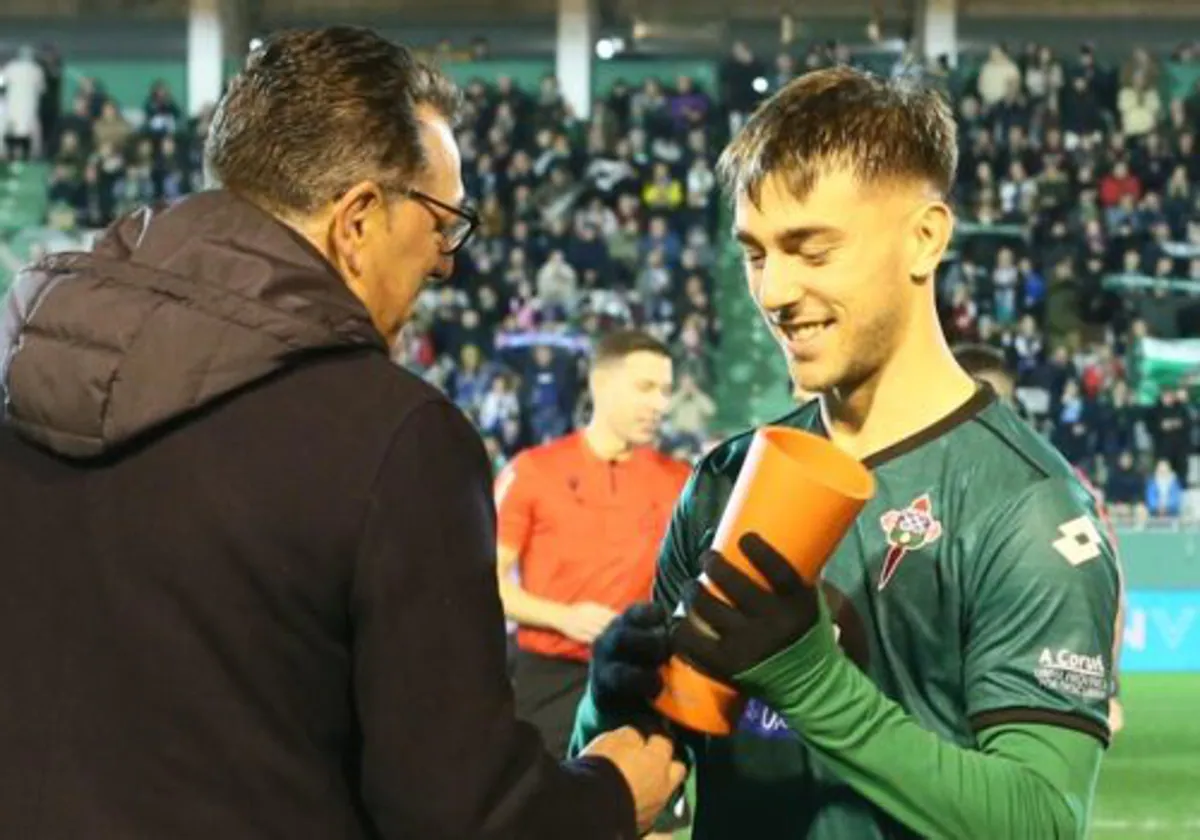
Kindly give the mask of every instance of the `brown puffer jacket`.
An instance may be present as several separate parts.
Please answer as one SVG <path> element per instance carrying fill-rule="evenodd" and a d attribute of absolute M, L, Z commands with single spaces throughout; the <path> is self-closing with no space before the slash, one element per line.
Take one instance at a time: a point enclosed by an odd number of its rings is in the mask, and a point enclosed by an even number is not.
<path fill-rule="evenodd" d="M 226 192 L 204 192 L 168 208 L 146 209 L 122 219 L 90 252 L 53 255 L 23 271 L 7 299 L 0 332 L 8 422 L 25 436 L 65 456 L 83 459 L 103 454 L 149 430 L 194 411 L 213 400 L 283 369 L 305 353 L 359 347 L 385 347 L 364 309 L 320 256 L 294 232 Z"/>

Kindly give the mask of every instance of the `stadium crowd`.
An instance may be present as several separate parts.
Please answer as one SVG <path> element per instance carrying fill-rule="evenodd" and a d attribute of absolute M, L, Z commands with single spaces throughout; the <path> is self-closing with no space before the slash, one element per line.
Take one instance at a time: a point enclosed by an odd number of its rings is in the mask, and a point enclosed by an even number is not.
<path fill-rule="evenodd" d="M 1185 387 L 1163 389 L 1150 406 L 1135 399 L 1138 339 L 1200 336 L 1196 290 L 1200 277 L 1200 85 L 1178 98 L 1163 95 L 1160 60 L 1139 48 L 1118 66 L 1105 67 L 1087 45 L 1070 57 L 1030 44 L 1018 52 L 996 45 L 975 72 L 954 72 L 940 60 L 927 73 L 949 93 L 960 129 L 960 165 L 954 200 L 963 230 L 938 282 L 948 330 L 955 341 L 988 344 L 1003 352 L 1015 374 L 1024 409 L 1070 460 L 1093 477 L 1117 510 L 1169 519 L 1179 515 L 1185 488 L 1197 482 L 1197 416 Z M 566 104 L 553 76 L 527 91 L 506 78 L 467 86 L 468 114 L 460 134 L 468 193 L 476 203 L 479 227 L 459 258 L 454 282 L 429 289 L 396 355 L 443 388 L 480 428 L 498 467 L 520 450 L 573 429 L 586 412 L 585 363 L 591 338 L 614 324 L 640 324 L 675 351 L 677 390 L 665 431 L 666 449 L 692 457 L 710 441 L 721 327 L 716 310 L 719 251 L 725 246 L 713 163 L 730 131 L 765 96 L 805 70 L 875 54 L 820 44 L 764 62 L 739 42 L 720 68 L 720 90 L 705 91 L 692 78 L 616 85 L 583 121 Z M 61 223 L 97 228 L 138 203 L 181 195 L 202 183 L 201 152 L 211 110 L 188 120 L 162 82 L 151 88 L 141 113 L 124 113 L 104 94 L 102 81 L 85 80 L 44 146 L 51 163 L 51 215 Z M 1188 44 L 1171 57 L 1178 62 L 1200 62 L 1200 50 Z M 884 72 L 912 72 L 895 59 Z"/>

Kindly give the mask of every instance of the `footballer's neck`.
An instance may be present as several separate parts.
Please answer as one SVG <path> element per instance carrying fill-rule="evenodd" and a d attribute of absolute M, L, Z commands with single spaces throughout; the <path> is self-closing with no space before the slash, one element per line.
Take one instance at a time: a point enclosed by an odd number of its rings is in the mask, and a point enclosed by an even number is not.
<path fill-rule="evenodd" d="M 825 425 L 833 443 L 860 460 L 886 449 L 921 432 L 959 409 L 977 392 L 978 385 L 958 364 L 940 329 L 934 327 L 923 341 L 906 341 L 879 371 L 853 388 L 844 391 L 836 389 L 821 396 Z"/>

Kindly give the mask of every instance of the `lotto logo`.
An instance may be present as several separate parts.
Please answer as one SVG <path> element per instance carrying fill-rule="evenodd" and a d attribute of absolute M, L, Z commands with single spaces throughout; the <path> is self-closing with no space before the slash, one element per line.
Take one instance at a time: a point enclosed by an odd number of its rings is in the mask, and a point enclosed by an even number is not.
<path fill-rule="evenodd" d="M 1059 526 L 1058 531 L 1061 537 L 1052 543 L 1054 549 L 1074 567 L 1099 557 L 1101 553 L 1102 537 L 1092 520 L 1086 516 L 1081 516 Z"/>

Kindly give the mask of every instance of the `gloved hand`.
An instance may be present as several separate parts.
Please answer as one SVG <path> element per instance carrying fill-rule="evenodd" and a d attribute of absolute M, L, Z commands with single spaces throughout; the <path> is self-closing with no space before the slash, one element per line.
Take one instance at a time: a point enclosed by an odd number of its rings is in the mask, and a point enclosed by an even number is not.
<path fill-rule="evenodd" d="M 670 657 L 668 613 L 657 604 L 644 603 L 631 606 L 608 626 L 593 642 L 590 675 L 592 700 L 597 710 L 606 716 L 620 717 L 632 722 L 638 718 L 658 720 L 650 704 L 663 688 L 659 669 Z"/>
<path fill-rule="evenodd" d="M 770 585 L 769 591 L 762 588 L 715 550 L 709 550 L 701 557 L 701 565 L 708 578 L 732 603 L 728 605 L 702 585 L 695 587 L 684 618 L 675 629 L 672 641 L 674 652 L 708 675 L 732 685 L 737 677 L 799 641 L 818 623 L 820 612 L 817 590 L 805 583 L 784 558 L 758 535 L 751 532 L 740 539 L 739 546 L 746 558 Z"/>

